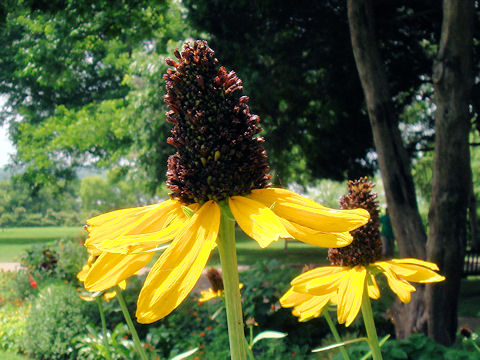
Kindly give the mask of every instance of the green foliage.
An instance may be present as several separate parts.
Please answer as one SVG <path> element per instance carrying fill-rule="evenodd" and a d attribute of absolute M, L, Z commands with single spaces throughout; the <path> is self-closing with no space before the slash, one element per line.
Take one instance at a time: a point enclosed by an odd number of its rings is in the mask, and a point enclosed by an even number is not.
<path fill-rule="evenodd" d="M 108 331 L 106 337 L 107 341 L 105 342 L 103 334 L 91 326 L 87 325 L 87 333 L 79 335 L 73 339 L 74 347 L 77 354 L 77 358 L 84 360 L 101 360 L 110 358 L 112 360 L 125 360 L 129 359 L 134 360 L 138 359 L 133 340 L 128 339 L 129 333 L 127 325 L 121 323 L 116 325 L 112 332 Z M 145 346 L 148 356 L 154 359 L 155 351 L 150 347 Z"/>
<path fill-rule="evenodd" d="M 384 360 L 445 360 L 471 360 L 478 359 L 479 353 L 475 350 L 463 348 L 461 343 L 452 349 L 436 343 L 430 338 L 423 334 L 414 334 L 406 340 L 388 340 L 382 347 L 382 355 Z M 359 359 L 369 351 L 368 345 L 364 343 L 358 345 L 354 345 L 347 347 L 348 352 L 351 357 L 355 359 Z M 333 358 L 337 360 L 343 359 L 340 354 Z"/>
<path fill-rule="evenodd" d="M 25 351 L 30 355 L 39 358 L 55 360 L 56 359 L 66 359 L 75 358 L 72 353 L 71 347 L 73 338 L 83 332 L 88 322 L 88 318 L 87 314 L 92 314 L 91 304 L 83 301 L 79 297 L 75 287 L 60 280 L 56 280 L 47 283 L 43 283 L 39 292 L 33 301 L 31 311 L 27 319 L 24 334 L 22 341 Z"/>
<path fill-rule="evenodd" d="M 25 335 L 26 320 L 30 312 L 30 303 L 26 303 L 19 305 L 8 304 L 4 306 L 0 306 L 0 350 L 7 350 L 13 352 L 19 352 L 23 350 L 18 340 Z"/>
<path fill-rule="evenodd" d="M 35 190 L 30 187 L 16 178 L 0 181 L 0 227 L 27 226 L 77 225 L 82 223 L 79 214 L 75 182 L 65 187 L 61 193 L 57 192 L 54 187 L 45 187 Z"/>
<path fill-rule="evenodd" d="M 152 119 L 140 109 L 142 97 L 154 98 L 155 113 L 164 113 L 164 107 L 159 89 L 164 87 L 162 78 L 164 65 L 160 65 L 161 74 L 155 74 L 156 65 L 151 66 L 150 61 L 164 61 L 159 55 L 189 34 L 182 8 L 178 2 L 157 0 L 97 1 L 93 6 L 90 1 L 79 0 L 45 3 L 27 1 L 10 0 L 0 3 L 0 33 L 2 40 L 0 55 L 0 92 L 8 95 L 2 118 L 9 122 L 13 140 L 17 147 L 17 158 L 23 165 L 22 180 L 33 186 L 52 184 L 60 188 L 66 185 L 65 181 L 74 178 L 76 166 L 86 164 L 104 166 L 121 163 L 124 168 L 131 168 L 146 160 L 143 154 L 153 148 L 164 154 L 167 127 L 163 126 L 161 135 L 145 121 L 156 121 L 158 116 Z M 152 183 L 164 178 L 164 163 L 156 179 L 149 179 Z M 150 83 L 149 77 L 161 80 L 161 87 Z M 154 142 L 146 149 L 143 140 L 147 137 Z M 155 130 L 154 136 L 145 134 Z M 137 179 L 143 175 L 135 173 Z"/>
<path fill-rule="evenodd" d="M 23 267 L 39 278 L 42 279 L 49 277 L 54 277 L 61 280 L 77 282 L 76 276 L 86 262 L 87 258 L 87 253 L 85 247 L 80 243 L 79 239 L 69 239 L 65 240 L 59 240 L 52 243 L 37 244 L 26 250 L 20 260 Z"/>
<path fill-rule="evenodd" d="M 0 271 L 0 307 L 5 304 L 11 304 L 18 305 L 31 294 L 35 292 L 31 285 L 26 271 L 22 270 L 16 271 Z"/>

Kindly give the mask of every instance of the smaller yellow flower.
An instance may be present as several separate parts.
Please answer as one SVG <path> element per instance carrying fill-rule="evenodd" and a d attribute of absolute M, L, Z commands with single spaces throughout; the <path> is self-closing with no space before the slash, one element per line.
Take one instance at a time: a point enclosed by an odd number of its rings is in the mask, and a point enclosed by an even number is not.
<path fill-rule="evenodd" d="M 376 200 L 376 195 L 372 190 L 374 185 L 365 178 L 348 183 L 349 193 L 340 199 L 343 210 L 353 207 L 365 208 L 369 212 L 370 218 L 367 224 L 357 229 L 352 231 L 354 241 L 346 247 L 329 249 L 329 258 L 333 266 L 319 267 L 297 276 L 291 283 L 292 287 L 281 297 L 280 302 L 283 307 L 293 307 L 293 314 L 303 321 L 320 316 L 325 306 L 332 304 L 337 306 L 337 317 L 339 323 L 348 326 L 354 321 L 362 306 L 363 297 L 367 294 L 370 298 L 377 299 L 381 296 L 375 278 L 376 273 L 383 273 L 387 279 L 389 286 L 402 302 L 408 303 L 415 288 L 410 282 L 427 283 L 443 281 L 445 277 L 434 272 L 439 270 L 436 264 L 412 258 L 401 259 L 381 260 L 381 245 L 379 227 L 378 204 Z"/>
<path fill-rule="evenodd" d="M 224 295 L 224 290 L 223 279 L 221 273 L 216 268 L 212 267 L 207 271 L 206 276 L 212 286 L 207 290 L 200 290 L 201 298 L 199 299 L 199 303 L 202 303 Z M 239 289 L 243 289 L 243 285 L 241 282 L 239 285 Z"/>
<path fill-rule="evenodd" d="M 374 274 L 381 272 L 386 276 L 389 286 L 402 302 L 407 303 L 411 300 L 411 293 L 417 289 L 408 282 L 428 283 L 442 281 L 446 278 L 436 273 L 438 268 L 435 264 L 417 259 L 408 258 L 406 259 L 394 259 L 386 261 L 378 261 L 367 266 L 358 265 L 354 267 L 328 266 L 314 269 L 300 275 L 291 282 L 292 287 L 281 297 L 280 302 L 283 307 L 293 307 L 293 315 L 299 317 L 299 321 L 306 321 L 312 318 L 320 316 L 324 307 L 329 304 L 337 305 L 337 315 L 339 323 L 348 326 L 353 322 L 360 310 L 364 293 L 365 282 L 367 284 L 369 298 L 379 299 L 380 293 Z"/>

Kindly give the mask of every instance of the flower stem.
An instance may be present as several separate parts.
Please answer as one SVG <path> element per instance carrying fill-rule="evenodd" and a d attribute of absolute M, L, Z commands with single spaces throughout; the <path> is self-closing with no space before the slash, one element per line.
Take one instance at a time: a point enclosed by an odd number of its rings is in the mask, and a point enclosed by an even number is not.
<path fill-rule="evenodd" d="M 101 296 L 97 296 L 96 299 L 100 315 L 102 327 L 103 340 L 105 348 L 105 354 L 108 360 L 112 359 L 111 358 L 108 345 L 107 332 L 105 316 Z"/>
<path fill-rule="evenodd" d="M 328 309 L 324 308 L 322 312 L 322 313 L 326 320 L 333 335 L 335 340 L 337 343 L 341 343 L 342 341 L 336 328 L 329 314 Z M 344 346 L 340 346 L 340 350 L 345 360 L 350 360 L 349 356 Z"/>
<path fill-rule="evenodd" d="M 374 322 L 372 310 L 370 300 L 368 293 L 367 282 L 365 281 L 364 289 L 361 308 L 369 344 L 372 351 L 373 360 L 382 360 L 382 357 L 378 338 Z"/>
<path fill-rule="evenodd" d="M 221 208 L 221 219 L 218 239 L 217 242 L 222 269 L 222 273 L 224 285 L 225 301 L 230 346 L 231 360 L 246 360 L 245 338 L 239 284 L 237 260 L 235 241 L 235 221 L 229 210 L 228 205 L 223 205 Z"/>
<path fill-rule="evenodd" d="M 147 356 L 144 349 L 141 344 L 140 340 L 137 333 L 131 318 L 124 298 L 122 294 L 122 290 L 117 286 L 115 288 L 122 312 L 133 339 L 134 341 L 135 347 L 140 356 L 142 360 L 148 360 Z"/>

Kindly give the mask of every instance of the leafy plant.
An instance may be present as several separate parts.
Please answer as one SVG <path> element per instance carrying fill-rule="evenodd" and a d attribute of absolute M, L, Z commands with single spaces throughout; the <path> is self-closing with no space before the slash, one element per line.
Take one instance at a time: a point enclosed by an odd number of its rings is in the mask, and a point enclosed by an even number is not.
<path fill-rule="evenodd" d="M 79 297 L 75 288 L 69 284 L 56 280 L 42 284 L 39 292 L 32 304 L 31 312 L 27 319 L 23 339 L 23 345 L 27 353 L 38 358 L 54 360 L 72 358 L 74 354 L 71 347 L 71 340 L 84 331 L 87 324 L 92 313 L 92 309 L 89 303 L 82 301 Z"/>
<path fill-rule="evenodd" d="M 8 304 L 0 307 L 0 349 L 15 352 L 19 352 L 23 350 L 21 345 L 18 340 L 24 336 L 26 325 L 26 319 L 30 312 L 30 303 L 25 303 L 19 306 Z"/>

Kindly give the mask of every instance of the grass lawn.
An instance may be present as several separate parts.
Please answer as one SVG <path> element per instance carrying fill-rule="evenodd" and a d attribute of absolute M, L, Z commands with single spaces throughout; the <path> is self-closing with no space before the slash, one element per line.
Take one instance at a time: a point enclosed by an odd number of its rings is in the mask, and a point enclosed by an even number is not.
<path fill-rule="evenodd" d="M 11 262 L 18 261 L 18 256 L 26 249 L 35 244 L 49 242 L 58 239 L 73 237 L 78 237 L 85 233 L 81 227 L 22 227 L 20 228 L 4 228 L 0 229 L 0 262 Z"/>
<path fill-rule="evenodd" d="M 465 279 L 462 279 L 462 282 L 460 292 L 458 312 L 460 317 L 473 317 L 480 318 L 480 276 L 470 276 Z"/>
<path fill-rule="evenodd" d="M 0 351 L 0 359 L 5 360 L 24 360 L 29 359 L 28 357 L 21 355 L 13 353 Z"/>

